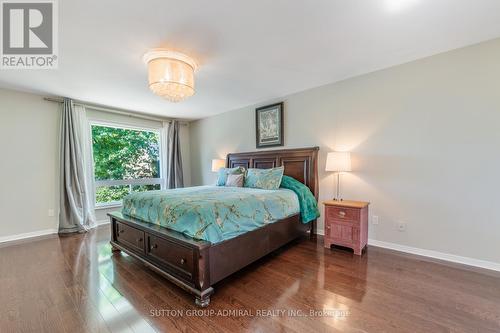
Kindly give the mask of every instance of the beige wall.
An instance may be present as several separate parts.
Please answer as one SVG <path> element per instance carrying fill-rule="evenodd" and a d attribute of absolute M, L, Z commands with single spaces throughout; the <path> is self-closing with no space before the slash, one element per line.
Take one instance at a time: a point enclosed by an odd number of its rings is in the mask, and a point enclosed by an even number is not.
<path fill-rule="evenodd" d="M 12 235 L 53 230 L 57 229 L 57 217 L 48 217 L 48 209 L 54 209 L 57 216 L 58 160 L 58 144 L 60 112 L 58 106 L 54 103 L 43 101 L 42 96 L 0 89 L 0 148 L 1 153 L 0 170 L 0 239 Z"/>
<path fill-rule="evenodd" d="M 215 175 L 210 172 L 211 158 L 222 158 L 230 152 L 255 150 L 254 107 L 282 100 L 285 102 L 285 148 L 320 146 L 320 200 L 333 198 L 333 175 L 324 171 L 326 153 L 334 149 L 352 151 L 354 172 L 343 177 L 344 198 L 371 201 L 371 214 L 379 215 L 379 225 L 370 225 L 370 239 L 500 263 L 500 218 L 496 209 L 500 197 L 498 190 L 500 182 L 500 39 L 443 54 L 266 102 L 191 123 L 191 140 L 192 180 L 194 185 L 213 183 Z M 398 232 L 396 225 L 400 221 L 407 223 L 406 232 Z M 324 225 L 320 218 L 319 227 Z"/>
<path fill-rule="evenodd" d="M 58 160 L 59 148 L 60 104 L 44 101 L 43 96 L 9 90 L 0 89 L 0 150 L 1 154 L 0 163 L 0 242 L 20 236 L 38 235 L 57 230 L 58 222 L 58 184 L 59 164 Z M 129 117 L 116 115 L 97 111 L 89 111 L 88 116 L 93 120 L 112 121 L 125 123 L 138 126 L 160 126 L 158 122 L 150 122 Z M 180 135 L 182 144 L 181 149 L 183 160 L 186 186 L 190 184 L 189 126 L 182 126 Z M 99 221 L 107 220 L 106 213 L 120 208 L 115 208 L 111 210 L 98 210 L 96 214 Z M 48 209 L 53 209 L 55 217 L 48 216 Z"/>

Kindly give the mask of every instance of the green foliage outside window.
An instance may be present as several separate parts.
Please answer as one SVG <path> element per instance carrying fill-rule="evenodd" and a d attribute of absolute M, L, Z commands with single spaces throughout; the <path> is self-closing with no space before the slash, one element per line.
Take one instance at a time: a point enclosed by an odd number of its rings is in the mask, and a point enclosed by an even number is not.
<path fill-rule="evenodd" d="M 94 167 L 94 172 L 96 181 L 103 180 L 120 180 L 150 178 L 160 178 L 159 163 L 159 136 L 156 132 L 107 127 L 103 126 L 92 126 L 92 136 Z M 160 185 L 143 185 L 131 186 L 126 185 L 122 186 L 97 187 L 96 191 L 96 203 L 103 203 L 119 201 L 132 190 L 135 191 L 143 191 L 156 189 L 160 189 Z"/>
<path fill-rule="evenodd" d="M 96 190 L 96 203 L 103 203 L 116 202 L 121 201 L 124 197 L 130 193 L 129 186 L 125 185 L 126 186 L 120 186 L 98 187 Z"/>

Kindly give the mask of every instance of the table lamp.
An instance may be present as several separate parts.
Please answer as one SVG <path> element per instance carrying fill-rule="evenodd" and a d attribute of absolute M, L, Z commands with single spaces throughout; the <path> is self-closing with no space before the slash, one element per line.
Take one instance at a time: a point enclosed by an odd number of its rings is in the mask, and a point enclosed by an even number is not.
<path fill-rule="evenodd" d="M 333 200 L 342 201 L 340 192 L 340 172 L 346 172 L 351 171 L 351 161 L 350 152 L 329 152 L 327 156 L 325 171 L 332 172 L 336 172 L 337 176 L 336 196 Z"/>
<path fill-rule="evenodd" d="M 221 168 L 225 167 L 225 160 L 223 159 L 214 159 L 212 160 L 212 164 L 211 171 L 214 172 L 218 172 Z"/>

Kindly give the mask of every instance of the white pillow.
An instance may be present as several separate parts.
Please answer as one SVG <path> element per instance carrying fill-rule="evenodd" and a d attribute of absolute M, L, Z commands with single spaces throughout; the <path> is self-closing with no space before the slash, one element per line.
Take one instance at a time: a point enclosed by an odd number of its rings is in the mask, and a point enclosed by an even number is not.
<path fill-rule="evenodd" d="M 229 174 L 227 177 L 227 179 L 225 185 L 227 187 L 243 187 L 244 179 L 244 174 Z"/>

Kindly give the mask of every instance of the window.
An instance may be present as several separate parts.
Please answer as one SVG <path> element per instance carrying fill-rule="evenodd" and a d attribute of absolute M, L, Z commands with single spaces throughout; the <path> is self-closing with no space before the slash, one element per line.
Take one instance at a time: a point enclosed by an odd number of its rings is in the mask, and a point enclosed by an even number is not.
<path fill-rule="evenodd" d="M 160 173 L 160 136 L 159 131 L 147 129 L 136 129 L 97 124 L 91 124 L 95 183 L 96 207 L 121 204 L 122 198 L 133 191 L 161 190 L 162 179 Z"/>

